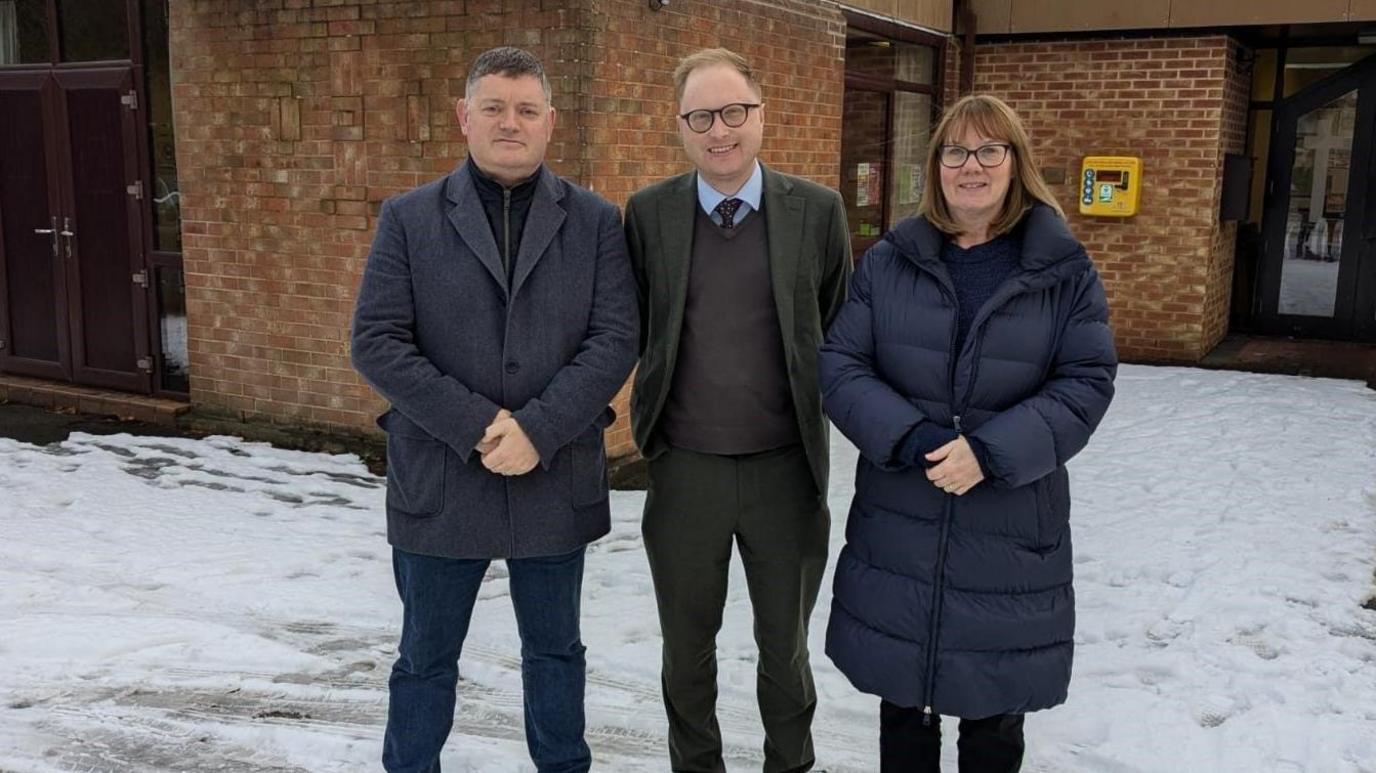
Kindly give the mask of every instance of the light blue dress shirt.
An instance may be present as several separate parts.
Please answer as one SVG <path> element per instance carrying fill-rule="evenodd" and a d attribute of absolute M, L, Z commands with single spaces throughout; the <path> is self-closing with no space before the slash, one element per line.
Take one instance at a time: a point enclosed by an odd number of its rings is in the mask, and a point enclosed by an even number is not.
<path fill-rule="evenodd" d="M 704 181 L 701 175 L 697 175 L 697 188 L 700 205 L 714 223 L 721 225 L 721 216 L 714 211 L 720 202 L 728 198 L 737 198 L 743 202 L 734 217 L 734 223 L 738 225 L 743 222 L 750 213 L 759 209 L 762 193 L 762 170 L 759 162 L 755 160 L 752 175 L 739 192 L 731 196 L 721 193 Z"/>

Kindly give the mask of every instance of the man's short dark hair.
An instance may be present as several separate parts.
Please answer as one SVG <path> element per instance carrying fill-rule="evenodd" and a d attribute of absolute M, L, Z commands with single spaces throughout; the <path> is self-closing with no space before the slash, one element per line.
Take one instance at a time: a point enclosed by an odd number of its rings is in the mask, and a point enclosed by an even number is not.
<path fill-rule="evenodd" d="M 471 99 L 477 83 L 483 76 L 496 75 L 512 78 L 527 76 L 535 77 L 539 80 L 548 103 L 552 100 L 551 88 L 542 64 L 535 56 L 524 50 L 513 47 L 498 47 L 486 51 L 479 55 L 471 67 L 466 84 L 465 99 Z"/>

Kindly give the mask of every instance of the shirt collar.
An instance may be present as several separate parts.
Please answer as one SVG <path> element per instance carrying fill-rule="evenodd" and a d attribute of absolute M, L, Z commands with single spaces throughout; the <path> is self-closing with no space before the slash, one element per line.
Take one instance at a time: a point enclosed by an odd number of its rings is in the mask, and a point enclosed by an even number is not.
<path fill-rule="evenodd" d="M 762 193 L 762 169 L 757 159 L 754 163 L 752 175 L 739 192 L 731 196 L 719 192 L 704 180 L 701 175 L 697 175 L 697 188 L 700 205 L 706 213 L 711 214 L 722 200 L 729 198 L 739 198 L 743 203 L 735 218 L 739 220 L 747 213 L 752 210 L 759 210 Z"/>

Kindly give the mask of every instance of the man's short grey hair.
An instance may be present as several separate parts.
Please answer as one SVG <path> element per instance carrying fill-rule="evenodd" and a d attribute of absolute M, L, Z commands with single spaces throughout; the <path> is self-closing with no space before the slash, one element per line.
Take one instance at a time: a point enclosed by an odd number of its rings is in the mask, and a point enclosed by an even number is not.
<path fill-rule="evenodd" d="M 552 102 L 552 91 L 542 64 L 535 56 L 524 50 L 513 47 L 498 47 L 486 51 L 478 56 L 471 67 L 466 83 L 465 98 L 471 100 L 478 81 L 484 76 L 497 75 L 512 78 L 527 76 L 536 77 L 540 82 L 547 102 Z"/>

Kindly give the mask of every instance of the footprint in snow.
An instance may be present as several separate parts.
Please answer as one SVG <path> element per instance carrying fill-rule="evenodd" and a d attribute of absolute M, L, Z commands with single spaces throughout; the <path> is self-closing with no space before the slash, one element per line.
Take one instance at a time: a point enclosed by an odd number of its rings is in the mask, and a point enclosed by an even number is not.
<path fill-rule="evenodd" d="M 1157 647 L 1166 647 L 1183 634 L 1187 634 L 1193 631 L 1193 622 L 1187 620 L 1181 621 L 1166 619 L 1161 619 L 1150 625 L 1145 632 L 1145 636 L 1151 644 Z"/>
<path fill-rule="evenodd" d="M 1140 683 L 1147 686 L 1155 686 L 1172 680 L 1175 676 L 1174 669 L 1162 666 L 1142 666 L 1137 669 L 1135 675 Z"/>
<path fill-rule="evenodd" d="M 1264 660 L 1275 660 L 1282 652 L 1276 647 L 1263 635 L 1265 626 L 1260 626 L 1250 629 L 1241 629 L 1226 641 L 1230 643 L 1250 649 L 1260 658 Z"/>
<path fill-rule="evenodd" d="M 1233 697 L 1219 694 L 1203 696 L 1192 709 L 1193 717 L 1200 726 L 1207 729 L 1217 727 L 1221 725 L 1236 714 L 1247 708 Z"/>

